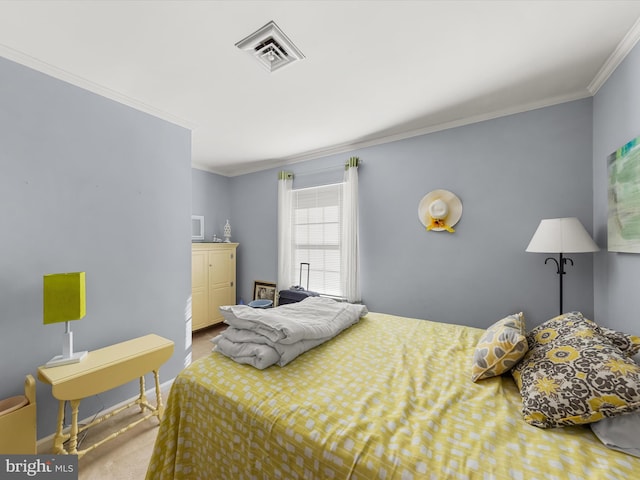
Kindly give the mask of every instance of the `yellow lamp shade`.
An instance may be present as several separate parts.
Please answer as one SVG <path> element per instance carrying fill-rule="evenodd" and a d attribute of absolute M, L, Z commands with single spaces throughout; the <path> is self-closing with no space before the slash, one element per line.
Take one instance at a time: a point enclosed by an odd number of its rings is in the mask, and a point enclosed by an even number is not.
<path fill-rule="evenodd" d="M 44 293 L 43 310 L 44 324 L 63 322 L 80 319 L 84 317 L 86 313 L 86 303 L 85 272 L 74 272 L 72 273 L 61 273 L 44 275 L 43 280 Z"/>

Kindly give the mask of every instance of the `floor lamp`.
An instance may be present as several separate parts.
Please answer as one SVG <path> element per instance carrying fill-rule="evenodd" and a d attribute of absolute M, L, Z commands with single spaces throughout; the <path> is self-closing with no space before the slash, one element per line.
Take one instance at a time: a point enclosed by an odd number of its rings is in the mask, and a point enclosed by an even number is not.
<path fill-rule="evenodd" d="M 599 249 L 580 221 L 574 217 L 562 218 L 542 219 L 526 250 L 527 252 L 542 253 L 558 253 L 558 259 L 549 256 L 545 261 L 545 265 L 550 260 L 556 263 L 559 280 L 559 314 L 563 314 L 563 277 L 566 273 L 564 268 L 567 263 L 573 264 L 573 260 L 563 255 L 567 253 L 580 253 L 595 252 Z"/>

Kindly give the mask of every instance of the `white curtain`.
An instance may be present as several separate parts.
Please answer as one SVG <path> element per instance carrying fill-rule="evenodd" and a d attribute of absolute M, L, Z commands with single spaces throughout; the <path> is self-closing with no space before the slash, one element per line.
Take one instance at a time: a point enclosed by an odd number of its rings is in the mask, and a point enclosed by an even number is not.
<path fill-rule="evenodd" d="M 294 285 L 295 281 L 292 277 L 292 254 L 291 250 L 292 240 L 292 217 L 293 213 L 292 196 L 293 174 L 285 171 L 280 171 L 278 179 L 278 267 L 277 282 L 278 290 L 287 289 Z"/>
<path fill-rule="evenodd" d="M 349 302 L 357 302 L 361 300 L 359 280 L 359 245 L 358 232 L 359 228 L 358 209 L 358 157 L 351 157 L 346 166 L 343 188 L 342 221 L 341 256 L 341 287 L 344 295 Z"/>

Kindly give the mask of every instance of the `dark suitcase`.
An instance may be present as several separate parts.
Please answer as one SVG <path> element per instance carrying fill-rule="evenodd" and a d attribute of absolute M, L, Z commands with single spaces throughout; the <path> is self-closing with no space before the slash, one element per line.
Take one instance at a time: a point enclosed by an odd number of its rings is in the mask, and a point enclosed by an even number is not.
<path fill-rule="evenodd" d="M 278 305 L 282 305 L 300 302 L 306 298 L 311 297 L 319 296 L 319 293 L 308 290 L 309 282 L 309 276 L 310 264 L 305 262 L 300 264 L 300 284 L 296 286 L 292 286 L 290 289 L 282 290 L 279 293 Z M 307 265 L 307 289 L 301 286 L 302 282 L 302 275 L 303 265 Z"/>

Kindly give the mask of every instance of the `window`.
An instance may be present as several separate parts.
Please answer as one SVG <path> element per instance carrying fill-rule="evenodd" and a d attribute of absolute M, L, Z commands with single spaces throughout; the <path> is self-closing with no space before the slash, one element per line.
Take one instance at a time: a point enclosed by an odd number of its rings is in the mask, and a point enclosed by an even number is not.
<path fill-rule="evenodd" d="M 302 284 L 306 288 L 306 271 L 302 271 L 302 277 L 300 280 L 300 263 L 310 263 L 309 282 L 309 289 L 325 295 L 340 297 L 344 297 L 341 286 L 341 272 L 342 200 L 343 184 L 334 184 L 295 190 L 292 191 L 292 225 L 291 240 L 292 248 L 291 277 Z"/>
<path fill-rule="evenodd" d="M 358 197 L 358 157 L 351 157 L 345 165 L 344 182 L 340 183 L 292 190 L 293 176 L 292 172 L 280 171 L 278 177 L 278 285 L 280 289 L 299 283 L 306 287 L 306 272 L 300 277 L 300 263 L 310 263 L 310 271 L 308 288 L 324 295 L 338 297 L 351 302 L 361 302 L 359 283 Z"/>

